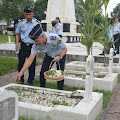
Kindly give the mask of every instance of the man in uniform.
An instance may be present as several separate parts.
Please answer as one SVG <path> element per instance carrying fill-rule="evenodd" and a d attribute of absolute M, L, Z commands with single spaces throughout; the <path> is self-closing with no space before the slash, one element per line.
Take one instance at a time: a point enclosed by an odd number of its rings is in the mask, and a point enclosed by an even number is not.
<path fill-rule="evenodd" d="M 56 21 L 52 21 L 52 27 L 49 32 L 49 33 L 53 33 L 56 34 L 56 29 L 57 25 Z"/>
<path fill-rule="evenodd" d="M 115 20 L 115 24 L 113 26 L 113 34 L 114 40 L 115 42 L 118 38 L 118 40 L 115 44 L 115 49 L 117 50 L 116 54 L 119 54 L 119 50 L 120 42 L 120 23 L 118 21 L 118 17 L 116 15 Z"/>
<path fill-rule="evenodd" d="M 40 87 L 45 87 L 45 83 L 46 81 L 44 77 L 44 74 L 43 73 L 48 70 L 49 70 L 49 66 L 52 60 L 53 61 L 58 62 L 58 60 L 60 64 L 60 68 L 63 72 L 64 70 L 65 62 L 65 58 L 67 50 L 67 49 L 61 38 L 56 34 L 53 34 L 53 33 L 45 35 L 43 31 L 40 26 L 41 25 L 36 25 L 31 32 L 30 31 L 29 37 L 34 40 L 34 44 L 31 51 L 31 55 L 29 57 L 26 61 L 23 67 L 19 73 L 18 73 L 16 77 L 16 81 L 21 78 L 21 77 L 27 68 L 30 66 L 34 59 L 39 49 L 42 51 L 40 52 L 46 53 L 46 55 L 43 61 L 42 67 L 40 73 Z M 57 87 L 59 90 L 63 90 L 64 80 L 60 81 L 57 82 Z M 57 64 L 57 70 L 59 66 Z"/>
<path fill-rule="evenodd" d="M 28 58 L 31 52 L 31 49 L 34 42 L 30 37 L 29 39 L 29 35 L 30 31 L 34 28 L 33 27 L 40 23 L 38 23 L 36 19 L 35 21 L 33 18 L 34 13 L 32 7 L 29 5 L 28 4 L 24 10 L 24 14 L 26 19 L 24 19 L 20 22 L 18 24 L 16 31 L 16 50 L 17 52 L 20 47 L 20 50 L 18 56 L 19 61 L 18 64 L 18 69 L 19 73 L 24 64 L 26 58 Z M 33 85 L 33 82 L 32 81 L 34 80 L 35 72 L 35 67 L 36 59 L 35 57 L 31 65 L 28 69 L 29 69 L 29 76 L 27 82 L 31 85 Z M 21 78 L 21 84 L 24 84 L 24 74 Z M 19 40 L 21 36 L 21 47 L 19 44 Z"/>

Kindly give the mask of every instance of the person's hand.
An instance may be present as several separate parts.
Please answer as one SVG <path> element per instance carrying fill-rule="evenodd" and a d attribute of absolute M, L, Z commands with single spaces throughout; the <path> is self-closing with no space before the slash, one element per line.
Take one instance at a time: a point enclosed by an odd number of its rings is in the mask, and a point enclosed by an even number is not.
<path fill-rule="evenodd" d="M 18 80 L 20 80 L 22 75 L 24 74 L 20 72 L 16 75 L 15 81 L 18 82 L 20 81 Z"/>
<path fill-rule="evenodd" d="M 19 48 L 21 46 L 17 43 L 15 47 L 16 52 Z"/>
<path fill-rule="evenodd" d="M 60 61 L 61 57 L 60 56 L 56 56 L 53 60 L 53 61 L 58 62 Z"/>

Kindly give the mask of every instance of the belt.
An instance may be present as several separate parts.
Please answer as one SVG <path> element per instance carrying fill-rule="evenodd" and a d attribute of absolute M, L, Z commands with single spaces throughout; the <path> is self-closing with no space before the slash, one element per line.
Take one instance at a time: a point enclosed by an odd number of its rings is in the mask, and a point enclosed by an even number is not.
<path fill-rule="evenodd" d="M 21 43 L 25 44 L 27 46 L 33 45 L 33 43 L 25 43 L 21 41 Z"/>

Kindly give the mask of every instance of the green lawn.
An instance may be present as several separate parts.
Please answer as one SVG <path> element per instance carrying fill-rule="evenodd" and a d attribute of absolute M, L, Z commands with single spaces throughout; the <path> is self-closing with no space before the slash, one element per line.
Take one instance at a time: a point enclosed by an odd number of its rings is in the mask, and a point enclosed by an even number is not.
<path fill-rule="evenodd" d="M 13 72 L 17 70 L 18 63 L 18 59 L 13 58 L 3 57 L 0 56 L 0 75 L 2 75 Z"/>
<path fill-rule="evenodd" d="M 12 36 L 14 35 L 4 34 L 0 34 L 0 44 L 3 43 L 8 43 L 8 36 L 11 36 L 11 42 L 15 42 L 15 37 Z"/>
<path fill-rule="evenodd" d="M 17 57 L 15 58 L 4 57 L 0 56 L 0 76 L 6 74 L 17 71 L 18 67 L 18 61 Z M 37 65 L 41 65 L 42 63 L 37 61 L 36 64 Z"/>

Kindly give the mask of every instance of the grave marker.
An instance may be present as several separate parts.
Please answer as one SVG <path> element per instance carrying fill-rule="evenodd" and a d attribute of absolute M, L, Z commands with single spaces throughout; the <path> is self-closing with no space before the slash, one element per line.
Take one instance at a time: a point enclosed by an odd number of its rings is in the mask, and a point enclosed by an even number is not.
<path fill-rule="evenodd" d="M 18 120 L 18 97 L 16 93 L 15 92 L 6 90 L 0 89 L 0 120 Z"/>
<path fill-rule="evenodd" d="M 114 51 L 112 47 L 110 50 L 109 65 L 109 76 L 111 76 L 113 67 L 113 55 Z"/>
<path fill-rule="evenodd" d="M 89 55 L 86 61 L 86 76 L 85 89 L 85 102 L 87 102 L 87 103 L 91 101 L 92 99 L 93 85 L 93 77 L 94 63 L 94 59 L 92 55 Z"/>

